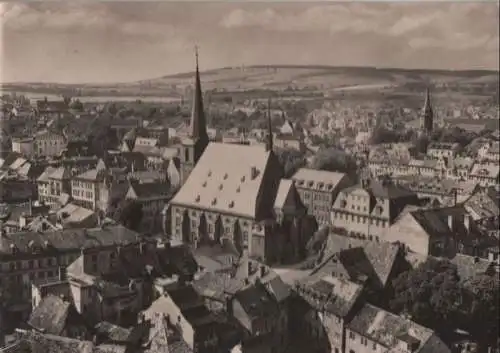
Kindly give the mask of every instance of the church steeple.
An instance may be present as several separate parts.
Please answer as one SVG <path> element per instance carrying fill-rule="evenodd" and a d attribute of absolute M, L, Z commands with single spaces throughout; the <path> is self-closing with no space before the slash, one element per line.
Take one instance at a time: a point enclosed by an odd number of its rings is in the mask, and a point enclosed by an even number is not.
<path fill-rule="evenodd" d="M 271 98 L 269 98 L 268 101 L 267 118 L 268 116 L 268 129 L 266 145 L 266 151 L 272 151 L 274 146 L 273 145 L 273 135 L 271 117 Z"/>
<path fill-rule="evenodd" d="M 194 140 L 200 139 L 204 139 L 208 140 L 208 136 L 206 126 L 206 122 L 203 103 L 203 97 L 202 93 L 200 76 L 199 72 L 198 55 L 198 49 L 196 46 L 195 49 L 196 69 L 195 76 L 195 83 L 191 117 L 190 126 L 190 137 Z"/>
<path fill-rule="evenodd" d="M 422 114 L 421 129 L 422 127 L 423 132 L 428 133 L 432 133 L 433 127 L 433 120 L 434 116 L 431 101 L 430 92 L 429 88 L 427 88 L 425 101 Z"/>

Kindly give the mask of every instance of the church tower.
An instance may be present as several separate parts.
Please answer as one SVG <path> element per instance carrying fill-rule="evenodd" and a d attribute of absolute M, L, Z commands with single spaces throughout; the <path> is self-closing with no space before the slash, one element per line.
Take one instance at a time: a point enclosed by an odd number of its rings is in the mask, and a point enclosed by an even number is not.
<path fill-rule="evenodd" d="M 268 127 L 266 143 L 266 151 L 272 151 L 274 146 L 273 139 L 272 123 L 271 118 L 271 100 L 269 97 L 268 104 L 268 110 L 267 114 L 268 120 Z"/>
<path fill-rule="evenodd" d="M 192 104 L 192 110 L 191 115 L 189 136 L 183 139 L 182 143 L 180 159 L 180 175 L 182 183 L 186 181 L 190 173 L 202 155 L 209 142 L 203 103 L 203 97 L 200 78 L 198 60 L 198 52 L 196 47 L 195 49 L 196 67 L 195 76 L 195 80 Z"/>
<path fill-rule="evenodd" d="M 433 130 L 433 120 L 434 116 L 432 107 L 431 103 L 430 94 L 430 92 L 428 88 L 426 91 L 426 97 L 425 101 L 421 118 L 421 129 L 423 133 L 427 134 L 431 134 Z"/>

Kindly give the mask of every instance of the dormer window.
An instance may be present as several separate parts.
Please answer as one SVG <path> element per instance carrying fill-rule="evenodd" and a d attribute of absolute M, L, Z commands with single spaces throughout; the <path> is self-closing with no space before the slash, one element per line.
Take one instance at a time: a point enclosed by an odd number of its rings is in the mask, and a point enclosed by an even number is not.
<path fill-rule="evenodd" d="M 238 186 L 236 190 L 237 193 L 241 192 L 240 191 L 240 187 Z"/>
<path fill-rule="evenodd" d="M 212 176 L 212 172 L 210 169 L 208 172 L 208 177 L 211 177 Z"/>
<path fill-rule="evenodd" d="M 228 177 L 228 174 L 227 173 L 223 175 L 225 176 L 223 178 L 225 181 Z"/>
<path fill-rule="evenodd" d="M 223 184 L 220 184 L 219 186 L 219 190 L 222 190 L 223 188 Z"/>
<path fill-rule="evenodd" d="M 195 199 L 196 202 L 199 202 L 201 198 L 200 195 L 197 195 Z"/>
<path fill-rule="evenodd" d="M 215 198 L 214 198 L 211 203 L 213 205 L 215 205 L 217 203 L 217 199 Z"/>
<path fill-rule="evenodd" d="M 234 201 L 230 201 L 228 206 L 230 207 L 228 208 L 233 208 L 234 206 Z"/>
<path fill-rule="evenodd" d="M 205 180 L 202 185 L 204 187 L 208 186 L 207 185 L 207 183 Z"/>
<path fill-rule="evenodd" d="M 253 180 L 257 177 L 259 172 L 258 171 L 256 167 L 251 167 L 251 171 L 250 172 L 252 181 Z"/>
<path fill-rule="evenodd" d="M 309 181 L 308 183 L 308 187 L 312 187 L 314 184 L 314 182 L 313 181 Z"/>
<path fill-rule="evenodd" d="M 242 176 L 241 178 L 241 182 L 244 182 L 245 180 L 245 176 Z"/>

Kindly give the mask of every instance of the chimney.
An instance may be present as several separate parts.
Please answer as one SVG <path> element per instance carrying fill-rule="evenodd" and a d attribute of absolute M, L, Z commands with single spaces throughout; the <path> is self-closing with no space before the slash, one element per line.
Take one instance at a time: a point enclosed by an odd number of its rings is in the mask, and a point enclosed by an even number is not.
<path fill-rule="evenodd" d="M 455 231 L 453 223 L 454 222 L 453 217 L 453 215 L 448 215 L 448 222 L 449 230 L 450 228 L 451 232 L 454 232 Z"/>
<path fill-rule="evenodd" d="M 471 216 L 469 214 L 465 214 L 464 217 L 464 226 L 468 234 L 469 232 L 470 234 L 470 226 Z"/>

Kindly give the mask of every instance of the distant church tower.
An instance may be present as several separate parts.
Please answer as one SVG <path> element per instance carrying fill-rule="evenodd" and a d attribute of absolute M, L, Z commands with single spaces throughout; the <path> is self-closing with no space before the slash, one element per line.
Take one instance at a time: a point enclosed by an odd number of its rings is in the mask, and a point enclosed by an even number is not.
<path fill-rule="evenodd" d="M 190 131 L 189 136 L 182 141 L 180 160 L 180 175 L 182 183 L 186 181 L 190 173 L 202 155 L 209 142 L 203 103 L 203 96 L 201 86 L 198 62 L 198 52 L 196 47 L 195 52 L 196 61 L 195 84 L 193 95 L 192 110 L 190 124 Z"/>
<path fill-rule="evenodd" d="M 272 121 L 271 116 L 271 100 L 269 97 L 268 104 L 268 110 L 267 114 L 268 120 L 268 127 L 266 143 L 266 151 L 273 151 L 274 146 L 273 139 Z"/>
<path fill-rule="evenodd" d="M 427 134 L 431 134 L 433 130 L 433 122 L 434 116 L 432 107 L 431 103 L 430 94 L 430 92 L 428 88 L 426 91 L 426 97 L 425 101 L 421 118 L 421 129 L 423 133 Z"/>

